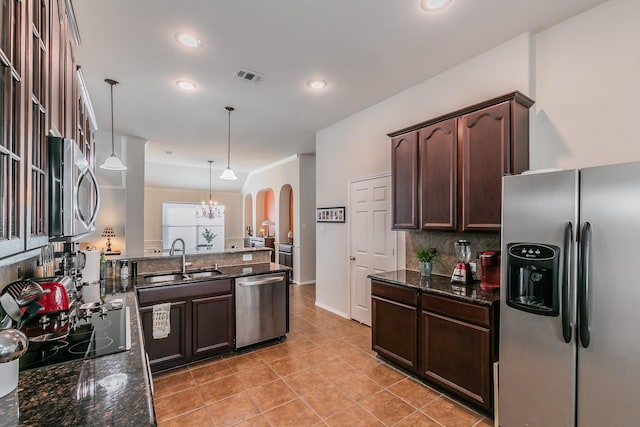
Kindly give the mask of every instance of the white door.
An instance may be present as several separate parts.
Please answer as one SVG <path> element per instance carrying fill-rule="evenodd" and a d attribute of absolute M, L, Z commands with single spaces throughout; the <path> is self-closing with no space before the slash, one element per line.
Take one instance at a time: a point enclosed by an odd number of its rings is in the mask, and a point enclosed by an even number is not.
<path fill-rule="evenodd" d="M 350 306 L 351 318 L 367 325 L 371 325 L 371 284 L 366 275 L 394 270 L 396 266 L 395 232 L 391 231 L 391 176 L 386 176 L 350 182 L 350 204 L 349 208 L 350 240 Z"/>

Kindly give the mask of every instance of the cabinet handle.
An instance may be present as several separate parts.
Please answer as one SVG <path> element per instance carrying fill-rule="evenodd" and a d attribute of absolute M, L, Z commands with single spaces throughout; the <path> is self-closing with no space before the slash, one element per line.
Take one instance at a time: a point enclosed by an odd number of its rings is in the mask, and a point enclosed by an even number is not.
<path fill-rule="evenodd" d="M 351 256 L 348 258 L 352 261 L 355 261 L 357 259 L 353 256 Z"/>

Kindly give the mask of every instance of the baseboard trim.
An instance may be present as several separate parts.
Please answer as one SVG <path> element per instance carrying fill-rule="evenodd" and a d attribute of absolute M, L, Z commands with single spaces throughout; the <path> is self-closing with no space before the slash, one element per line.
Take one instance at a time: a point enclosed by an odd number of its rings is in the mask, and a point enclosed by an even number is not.
<path fill-rule="evenodd" d="M 313 281 L 292 281 L 293 284 L 300 285 L 313 285 L 317 282 Z"/>
<path fill-rule="evenodd" d="M 320 308 L 321 308 L 330 312 L 346 319 L 350 319 L 350 318 L 347 313 L 342 312 L 324 304 L 317 301 L 316 300 L 315 305 Z"/>

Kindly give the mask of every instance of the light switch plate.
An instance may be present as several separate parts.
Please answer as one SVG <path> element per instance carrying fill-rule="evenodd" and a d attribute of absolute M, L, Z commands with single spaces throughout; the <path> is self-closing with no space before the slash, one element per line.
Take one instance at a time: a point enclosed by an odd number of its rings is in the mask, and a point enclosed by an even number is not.
<path fill-rule="evenodd" d="M 243 254 L 243 261 L 251 261 L 252 259 L 252 254 Z"/>

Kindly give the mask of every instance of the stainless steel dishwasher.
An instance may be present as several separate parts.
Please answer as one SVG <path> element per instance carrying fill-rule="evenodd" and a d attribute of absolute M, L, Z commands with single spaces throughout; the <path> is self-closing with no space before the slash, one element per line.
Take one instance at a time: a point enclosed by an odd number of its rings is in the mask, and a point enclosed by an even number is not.
<path fill-rule="evenodd" d="M 238 278 L 235 281 L 236 342 L 236 349 L 286 335 L 287 321 L 287 285 L 285 273 L 279 273 Z"/>

